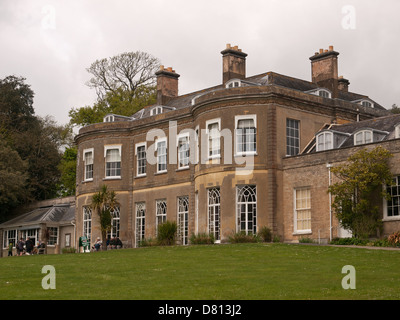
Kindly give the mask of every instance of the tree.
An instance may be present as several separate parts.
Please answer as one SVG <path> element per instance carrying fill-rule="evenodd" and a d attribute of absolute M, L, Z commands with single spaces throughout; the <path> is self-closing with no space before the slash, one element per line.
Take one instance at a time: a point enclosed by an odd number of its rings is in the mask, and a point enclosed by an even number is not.
<path fill-rule="evenodd" d="M 106 185 L 103 185 L 100 191 L 96 193 L 92 197 L 92 203 L 91 205 L 94 211 L 98 213 L 100 220 L 100 225 L 102 237 L 102 244 L 103 250 L 107 250 L 106 240 L 107 232 L 111 230 L 112 224 L 112 218 L 111 213 L 118 205 L 116 198 L 116 193 L 113 191 L 109 191 Z"/>
<path fill-rule="evenodd" d="M 400 112 L 400 108 L 396 105 L 398 104 L 393 104 L 391 110 L 390 108 L 391 113 L 395 114 L 399 114 Z"/>
<path fill-rule="evenodd" d="M 59 165 L 59 169 L 61 173 L 59 192 L 60 192 L 61 196 L 70 196 L 75 195 L 76 187 L 76 177 L 77 155 L 77 148 L 74 146 L 66 148 Z"/>
<path fill-rule="evenodd" d="M 332 173 L 339 177 L 339 182 L 333 184 L 328 188 L 334 197 L 332 205 L 334 211 L 338 219 L 343 227 L 351 230 L 356 237 L 367 238 L 372 235 L 376 234 L 377 230 L 381 225 L 381 216 L 379 213 L 379 205 L 383 198 L 388 198 L 388 194 L 383 186 L 392 184 L 392 175 L 389 168 L 388 161 L 392 156 L 389 151 L 379 146 L 372 150 L 362 149 L 348 158 L 346 163 L 332 168 Z"/>
<path fill-rule="evenodd" d="M 150 87 L 140 86 L 136 91 L 134 100 L 130 98 L 130 93 L 124 91 L 120 88 L 112 92 L 106 93 L 104 99 L 96 102 L 92 107 L 88 106 L 77 108 L 73 108 L 69 111 L 70 123 L 71 126 L 84 126 L 95 123 L 101 123 L 105 115 L 112 113 L 125 116 L 130 116 L 146 106 L 154 104 L 156 101 L 156 87 Z"/>
<path fill-rule="evenodd" d="M 136 91 L 141 87 L 150 87 L 155 86 L 155 72 L 159 69 L 160 63 L 158 59 L 147 53 L 139 51 L 134 52 L 127 52 L 108 58 L 94 61 L 87 70 L 93 77 L 89 80 L 87 84 L 90 88 L 94 88 L 100 100 L 104 99 L 107 93 L 118 94 L 119 90 L 127 94 L 128 101 L 132 101 L 136 95 Z"/>
<path fill-rule="evenodd" d="M 93 77 L 86 83 L 89 87 L 95 89 L 98 97 L 96 103 L 92 106 L 86 106 L 78 108 L 72 108 L 69 112 L 71 126 L 83 126 L 101 122 L 106 114 L 113 113 L 126 116 L 131 116 L 145 106 L 151 105 L 156 102 L 156 79 L 155 72 L 159 69 L 160 63 L 158 59 L 145 52 L 133 52 L 123 53 L 116 56 L 94 61 L 87 70 Z"/>
<path fill-rule="evenodd" d="M 25 78 L 13 76 L 9 76 L 3 79 L 0 79 L 0 129 L 3 131 L 16 131 L 23 130 L 27 121 L 25 119 L 34 117 L 33 101 L 34 93 L 28 84 L 25 84 Z"/>
<path fill-rule="evenodd" d="M 22 160 L 18 153 L 6 144 L 4 140 L 0 138 L 0 221 L 5 221 L 10 210 L 14 208 L 20 203 L 25 201 L 29 196 L 28 179 L 28 175 L 26 170 L 27 166 L 26 162 Z"/>

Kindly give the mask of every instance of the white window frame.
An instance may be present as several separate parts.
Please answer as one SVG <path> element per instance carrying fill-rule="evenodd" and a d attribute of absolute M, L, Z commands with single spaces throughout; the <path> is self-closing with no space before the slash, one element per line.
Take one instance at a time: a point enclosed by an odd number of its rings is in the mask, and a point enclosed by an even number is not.
<path fill-rule="evenodd" d="M 168 141 L 167 137 L 161 137 L 163 138 L 156 139 L 155 143 L 156 151 L 156 160 L 157 158 L 156 165 L 157 166 L 156 171 L 158 173 L 163 173 L 167 172 L 168 164 Z M 161 142 L 165 142 L 165 154 L 159 155 L 158 151 L 159 153 L 158 147 L 159 143 L 163 143 Z M 160 170 L 159 167 L 161 163 L 160 164 L 160 160 L 161 156 L 165 157 L 165 169 Z"/>
<path fill-rule="evenodd" d="M 8 229 L 3 231 L 3 248 L 8 248 L 10 241 L 10 239 L 13 243 L 13 248 L 15 248 L 18 241 L 18 230 L 16 229 Z M 14 235 L 15 236 L 10 236 L 10 235 L 13 231 Z"/>
<path fill-rule="evenodd" d="M 293 198 L 294 204 L 293 202 L 294 214 L 294 234 L 308 234 L 312 233 L 312 227 L 311 229 L 312 219 L 312 214 L 311 209 L 312 211 L 311 200 L 311 188 L 309 187 L 302 187 L 300 188 L 295 188 L 294 191 Z M 310 228 L 306 229 L 299 229 L 298 223 L 299 219 L 298 219 L 300 211 L 301 212 L 307 212 L 305 211 L 309 211 L 310 217 L 306 220 L 309 220 Z M 306 205 L 308 200 L 308 207 L 307 205 L 303 207 L 298 208 L 297 203 L 298 198 L 297 197 L 297 192 L 300 191 L 304 191 L 304 190 L 308 191 L 308 198 L 303 198 L 306 199 Z"/>
<path fill-rule="evenodd" d="M 395 139 L 396 139 L 400 138 L 400 124 L 397 124 L 395 127 Z"/>
<path fill-rule="evenodd" d="M 235 116 L 235 135 L 234 152 L 235 156 L 258 155 L 257 154 L 257 115 L 253 114 L 251 115 L 241 115 Z M 253 120 L 255 131 L 255 150 L 251 151 L 238 151 L 238 124 L 240 120 Z"/>
<path fill-rule="evenodd" d="M 58 245 L 59 241 L 59 228 L 57 227 L 47 227 L 48 232 L 49 230 L 49 234 L 48 245 L 50 246 L 54 246 Z M 49 229 L 57 231 L 55 233 L 55 235 L 51 234 Z"/>
<path fill-rule="evenodd" d="M 34 239 L 34 246 L 36 246 L 39 239 L 39 228 L 35 228 L 31 229 L 26 229 L 20 230 L 21 236 L 24 240 L 30 238 L 30 239 Z"/>
<path fill-rule="evenodd" d="M 221 118 L 217 118 L 210 120 L 206 121 L 205 126 L 206 126 L 207 142 L 207 157 L 208 159 L 212 159 L 221 158 L 221 133 L 220 135 L 221 127 Z M 216 133 L 215 137 L 211 135 L 209 128 L 210 125 L 215 125 L 213 124 L 217 124 L 218 128 L 218 132 Z M 214 152 L 214 149 L 211 150 L 209 149 L 214 147 L 214 143 L 210 142 L 215 140 L 219 142 L 215 143 L 218 145 L 217 153 L 215 154 L 210 154 L 210 151 Z"/>
<path fill-rule="evenodd" d="M 207 189 L 208 207 L 208 233 L 214 236 L 215 243 L 220 243 L 221 237 L 221 197 L 220 186 Z"/>
<path fill-rule="evenodd" d="M 135 144 L 135 148 L 136 164 L 136 177 L 141 177 L 146 176 L 147 170 L 147 146 L 146 142 L 143 142 Z M 139 161 L 143 161 L 143 159 L 139 157 L 138 149 L 142 147 L 144 147 L 145 158 L 144 161 L 144 167 L 139 165 Z M 139 173 L 139 169 L 141 168 L 144 168 L 144 174 L 143 172 Z"/>
<path fill-rule="evenodd" d="M 331 98 L 331 92 L 329 90 L 323 89 L 318 89 L 317 92 L 318 96 L 325 98 Z"/>
<path fill-rule="evenodd" d="M 241 80 L 236 78 L 234 79 L 232 79 L 227 82 L 226 81 L 225 88 L 232 88 L 241 87 Z"/>
<path fill-rule="evenodd" d="M 177 144 L 177 153 L 178 169 L 187 169 L 189 168 L 190 160 L 190 140 L 189 133 L 182 133 L 184 134 L 179 134 L 177 137 L 176 146 Z M 183 152 L 180 151 L 180 141 L 184 139 L 186 139 L 187 143 L 187 147 L 188 149 L 183 150 Z M 188 152 L 187 157 L 182 158 L 182 154 Z M 185 160 L 183 161 L 180 160 Z"/>
<path fill-rule="evenodd" d="M 400 220 L 400 175 L 398 175 L 393 177 L 393 179 L 395 183 L 391 186 L 384 186 L 388 192 L 390 194 L 392 193 L 391 192 L 387 190 L 388 188 L 392 189 L 394 188 L 398 189 L 396 191 L 397 195 L 391 196 L 391 200 L 389 200 L 383 199 L 383 213 L 384 213 L 383 217 L 383 221 L 387 221 Z M 395 207 L 398 214 L 393 215 L 395 214 L 389 215 L 388 213 L 389 209 L 388 202 L 392 200 L 392 198 L 397 198 L 397 205 L 393 205 L 393 201 L 392 204 L 392 213 L 393 213 Z"/>
<path fill-rule="evenodd" d="M 365 100 L 362 100 L 359 102 L 362 106 L 367 107 L 374 108 L 374 103 L 372 101 L 364 99 Z M 369 104 L 367 105 L 364 104 Z"/>
<path fill-rule="evenodd" d="M 111 228 L 107 233 L 107 237 L 112 238 L 121 236 L 120 235 L 120 207 L 118 206 L 116 206 L 112 209 L 110 209 L 111 221 Z"/>
<path fill-rule="evenodd" d="M 334 148 L 333 143 L 333 133 L 328 131 L 326 131 L 319 133 L 316 137 L 316 151 L 318 152 L 320 151 L 331 150 Z M 330 143 L 330 147 L 327 147 L 327 141 L 326 136 L 330 136 L 331 139 Z M 323 138 L 323 144 L 322 142 L 323 148 L 320 148 L 319 138 Z"/>
<path fill-rule="evenodd" d="M 161 106 L 155 106 L 157 107 L 153 107 L 150 112 L 150 114 L 151 116 L 161 114 L 163 111 L 163 107 Z"/>
<path fill-rule="evenodd" d="M 93 211 L 91 207 L 89 206 L 83 206 L 82 211 L 83 209 L 82 222 L 83 220 L 82 226 L 83 236 L 86 236 L 89 243 L 89 245 L 91 241 L 92 227 L 92 219 Z"/>
<path fill-rule="evenodd" d="M 200 129 L 198 124 L 195 129 L 196 148 L 196 152 L 195 157 L 196 164 L 200 163 L 199 162 L 200 154 Z"/>
<path fill-rule="evenodd" d="M 104 155 L 105 173 L 105 179 L 120 179 L 122 174 L 122 145 L 105 145 L 104 148 Z M 106 162 L 107 152 L 109 150 L 114 150 L 117 149 L 119 153 L 120 159 L 120 175 L 108 176 L 107 175 L 107 160 Z"/>
<path fill-rule="evenodd" d="M 178 241 L 180 241 L 182 245 L 188 245 L 189 235 L 188 237 L 189 211 L 190 205 L 189 200 L 189 196 L 181 196 L 177 198 L 177 237 Z"/>
<path fill-rule="evenodd" d="M 300 153 L 300 120 L 295 119 L 291 118 L 286 118 L 286 155 L 288 156 L 292 156 L 296 155 Z M 297 128 L 292 127 L 288 127 L 289 121 L 293 121 L 293 122 L 298 124 Z M 297 133 L 297 137 L 288 133 L 288 129 L 293 131 Z M 294 145 L 290 144 L 292 138 L 294 142 L 297 142 L 297 145 Z M 288 152 L 288 149 L 290 150 L 292 149 L 296 151 L 293 155 L 292 153 Z"/>
<path fill-rule="evenodd" d="M 88 149 L 84 149 L 83 152 L 84 171 L 84 182 L 93 181 L 94 169 L 94 148 L 90 148 Z M 92 153 L 92 161 L 93 161 L 91 165 L 92 170 L 91 169 L 92 175 L 92 177 L 91 178 L 87 178 L 87 172 L 88 174 L 87 166 L 91 164 L 89 164 L 86 163 L 86 154 L 88 153 Z"/>
<path fill-rule="evenodd" d="M 167 218 L 167 200 L 165 199 L 160 199 L 156 200 L 156 235 L 158 232 L 158 226 L 163 223 L 166 222 Z"/>
<path fill-rule="evenodd" d="M 354 145 L 361 145 L 371 143 L 373 142 L 373 131 L 369 129 L 358 130 L 354 135 Z M 363 135 L 362 136 L 361 142 L 357 142 L 357 138 L 359 135 Z M 366 134 L 369 133 L 370 135 L 370 141 L 367 141 L 366 138 Z"/>
<path fill-rule="evenodd" d="M 257 200 L 257 185 L 236 185 L 236 217 L 237 221 L 236 226 L 236 232 L 244 232 L 246 235 L 251 234 L 256 234 L 258 230 L 257 225 L 258 221 L 257 214 L 258 209 Z M 246 189 L 250 191 L 250 195 L 243 201 L 244 193 Z M 244 228 L 241 227 L 244 223 Z M 251 228 L 248 227 L 251 223 Z M 251 211 L 248 211 L 250 207 Z"/>
<path fill-rule="evenodd" d="M 135 205 L 135 217 L 136 221 L 135 232 L 135 247 L 139 247 L 141 240 L 142 242 L 145 238 L 145 234 L 146 230 L 145 226 L 146 214 L 146 202 L 136 202 Z"/>
<path fill-rule="evenodd" d="M 332 94 L 330 90 L 323 88 L 316 88 L 318 89 L 313 89 L 305 92 L 311 94 L 321 97 L 326 98 L 332 98 Z"/>
<path fill-rule="evenodd" d="M 115 120 L 115 116 L 113 115 L 107 115 L 103 118 L 103 122 L 114 122 Z"/>

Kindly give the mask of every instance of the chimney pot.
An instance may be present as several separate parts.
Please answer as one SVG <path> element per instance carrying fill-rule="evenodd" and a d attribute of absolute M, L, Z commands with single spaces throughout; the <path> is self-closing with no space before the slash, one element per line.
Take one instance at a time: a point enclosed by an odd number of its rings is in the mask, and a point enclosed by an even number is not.
<path fill-rule="evenodd" d="M 334 47 L 332 45 L 330 46 L 329 47 L 329 51 L 333 51 Z"/>
<path fill-rule="evenodd" d="M 171 67 L 165 68 L 164 66 L 160 66 L 160 70 L 156 72 L 157 80 L 157 104 L 163 105 L 170 99 L 178 96 L 178 79 L 180 75 L 175 73 L 175 70 Z"/>
<path fill-rule="evenodd" d="M 223 84 L 230 80 L 235 78 L 242 79 L 246 78 L 246 56 L 248 55 L 240 50 L 237 45 L 233 47 L 229 44 L 227 44 L 226 49 L 221 52 L 223 60 Z"/>

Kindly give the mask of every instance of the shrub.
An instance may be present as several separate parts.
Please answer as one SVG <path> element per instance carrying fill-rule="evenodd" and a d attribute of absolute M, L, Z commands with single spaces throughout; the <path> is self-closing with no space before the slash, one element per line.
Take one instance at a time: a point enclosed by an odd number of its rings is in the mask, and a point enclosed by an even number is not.
<path fill-rule="evenodd" d="M 158 243 L 157 239 L 151 238 L 152 237 L 145 239 L 144 239 L 139 242 L 138 246 L 141 247 L 157 246 L 158 244 Z"/>
<path fill-rule="evenodd" d="M 397 247 L 400 247 L 400 231 L 394 233 L 390 235 L 389 235 L 388 239 L 387 239 L 390 245 Z"/>
<path fill-rule="evenodd" d="M 263 241 L 266 242 L 271 242 L 272 240 L 272 235 L 271 230 L 267 227 L 263 226 L 259 231 L 258 234 Z"/>
<path fill-rule="evenodd" d="M 229 241 L 232 243 L 252 243 L 259 242 L 261 241 L 260 237 L 256 234 L 249 234 L 247 235 L 243 232 L 238 232 L 240 233 L 236 233 L 229 237 Z"/>
<path fill-rule="evenodd" d="M 63 254 L 72 253 L 76 253 L 76 248 L 70 247 L 68 248 L 63 248 L 62 251 Z"/>
<path fill-rule="evenodd" d="M 157 241 L 159 245 L 171 245 L 175 244 L 175 240 L 177 231 L 177 226 L 176 222 L 166 221 L 158 226 Z"/>
<path fill-rule="evenodd" d="M 314 240 L 310 238 L 306 237 L 303 237 L 299 239 L 299 243 L 314 243 Z"/>
<path fill-rule="evenodd" d="M 206 233 L 202 233 L 195 235 L 196 234 L 192 234 L 190 241 L 191 244 L 214 244 L 215 241 L 214 236 Z"/>
<path fill-rule="evenodd" d="M 367 245 L 367 244 L 369 241 L 365 239 L 361 239 L 352 237 L 348 238 L 335 238 L 329 243 L 336 245 Z"/>

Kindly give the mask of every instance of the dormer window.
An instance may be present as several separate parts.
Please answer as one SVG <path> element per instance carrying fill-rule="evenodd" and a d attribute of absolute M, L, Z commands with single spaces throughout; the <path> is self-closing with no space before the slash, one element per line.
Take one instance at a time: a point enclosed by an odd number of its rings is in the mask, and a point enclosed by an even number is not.
<path fill-rule="evenodd" d="M 308 91 L 305 93 L 311 93 L 311 94 L 319 96 L 325 98 L 331 98 L 332 96 L 331 92 L 329 90 L 321 88 L 317 88 L 319 89 L 310 90 L 312 91 Z"/>
<path fill-rule="evenodd" d="M 103 118 L 103 122 L 114 122 L 115 120 L 115 119 L 114 115 L 108 115 Z"/>
<path fill-rule="evenodd" d="M 152 108 L 150 112 L 151 117 L 152 116 L 154 115 L 161 114 L 163 112 L 163 108 L 161 106 L 157 106 L 157 107 Z"/>
<path fill-rule="evenodd" d="M 374 108 L 374 103 L 369 100 L 363 99 L 354 101 L 353 102 L 360 104 L 364 107 Z"/>
<path fill-rule="evenodd" d="M 323 132 L 319 134 L 318 133 L 317 137 L 316 152 L 321 151 L 333 149 L 333 133 L 331 132 Z"/>
<path fill-rule="evenodd" d="M 318 95 L 325 98 L 331 98 L 331 93 L 328 91 L 323 89 L 319 89 L 321 90 L 318 90 Z"/>
<path fill-rule="evenodd" d="M 357 132 L 354 136 L 354 145 L 360 145 L 369 143 L 373 142 L 373 134 L 371 130 L 364 130 Z"/>
<path fill-rule="evenodd" d="M 360 103 L 362 106 L 367 107 L 373 108 L 374 106 L 375 105 L 371 102 L 367 100 L 362 100 Z"/>
<path fill-rule="evenodd" d="M 233 79 L 229 81 L 228 81 L 225 86 L 227 88 L 241 87 L 241 81 L 238 79 Z"/>
<path fill-rule="evenodd" d="M 396 124 L 395 131 L 395 137 L 396 139 L 400 138 L 400 124 L 398 124 L 397 126 Z"/>

